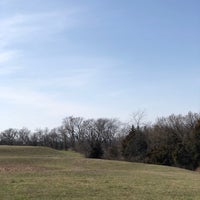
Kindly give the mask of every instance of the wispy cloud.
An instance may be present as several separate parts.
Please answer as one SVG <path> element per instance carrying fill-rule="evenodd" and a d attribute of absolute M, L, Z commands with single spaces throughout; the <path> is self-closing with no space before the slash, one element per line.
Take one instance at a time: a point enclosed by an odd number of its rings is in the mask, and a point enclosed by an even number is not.
<path fill-rule="evenodd" d="M 29 39 L 35 37 L 41 37 L 57 33 L 66 29 L 69 28 L 76 26 L 78 22 L 77 18 L 75 17 L 77 12 L 74 8 L 72 10 L 60 12 L 52 11 L 42 13 L 26 14 L 15 14 L 15 15 L 0 19 L 0 39 L 1 41 L 0 48 L 10 45 L 14 42 L 21 42 Z"/>
<path fill-rule="evenodd" d="M 92 74 L 90 73 L 88 74 L 81 74 L 60 76 L 45 79 L 36 78 L 32 80 L 27 80 L 26 78 L 26 84 L 27 82 L 31 85 L 29 86 L 33 85 L 37 87 L 48 87 L 70 88 L 79 89 L 77 88 L 82 88 L 85 86 L 90 82 L 92 78 Z"/>
<path fill-rule="evenodd" d="M 11 51 L 4 51 L 0 52 L 0 75 L 5 75 L 14 73 L 22 69 L 22 65 L 21 67 L 19 66 L 13 65 L 13 61 L 14 63 L 15 59 L 18 59 L 21 55 L 19 51 L 9 50 Z"/>
<path fill-rule="evenodd" d="M 7 62 L 11 60 L 16 56 L 16 52 L 12 51 L 6 51 L 1 53 L 0 51 L 0 64 Z"/>
<path fill-rule="evenodd" d="M 48 39 L 52 40 L 55 34 L 59 34 L 59 33 L 76 25 L 78 22 L 77 14 L 78 10 L 74 9 L 70 9 L 67 11 L 59 11 L 61 12 L 54 11 L 30 13 L 26 14 L 17 13 L 11 16 L 7 15 L 3 17 L 0 17 L 0 75 L 10 74 L 19 70 L 17 69 L 25 68 L 29 67 L 28 64 L 21 66 L 16 66 L 20 59 L 25 58 L 27 54 L 31 49 L 31 45 L 38 42 L 38 44 L 43 42 Z"/>
<path fill-rule="evenodd" d="M 116 65 L 116 61 L 106 58 L 89 58 L 88 56 L 82 57 L 77 56 L 72 57 L 60 58 L 60 64 L 57 66 L 53 66 L 46 68 L 42 67 L 45 65 L 40 65 L 43 69 L 38 73 L 31 74 L 30 73 L 25 76 L 19 76 L 14 79 L 15 83 L 19 86 L 29 88 L 40 89 L 42 88 L 46 90 L 57 89 L 61 89 L 67 91 L 64 89 L 79 89 L 81 90 L 86 88 L 90 88 L 94 87 L 100 83 L 103 77 L 107 77 L 110 70 L 114 70 L 114 66 Z M 31 67 L 38 70 L 38 66 L 34 67 L 34 65 Z"/>
<path fill-rule="evenodd" d="M 79 104 L 77 104 L 73 102 L 68 101 L 64 101 L 64 102 L 55 98 L 55 97 L 48 94 L 46 94 L 34 91 L 29 90 L 21 89 L 16 90 L 16 88 L 8 87 L 0 87 L 0 100 L 3 101 L 3 100 L 10 104 L 14 105 L 23 106 L 30 106 L 30 110 L 39 109 L 41 109 L 41 112 L 48 113 L 51 115 L 62 115 L 67 114 L 78 113 L 76 114 L 84 113 L 88 108 Z"/>
<path fill-rule="evenodd" d="M 0 87 L 0 101 L 3 106 L 1 110 L 2 114 L 0 117 L 0 119 L 5 123 L 1 125 L 1 130 L 10 127 L 15 127 L 20 128 L 26 126 L 33 130 L 40 127 L 46 127 L 53 128 L 61 124 L 62 119 L 67 116 L 73 115 L 77 116 L 81 116 L 85 113 L 91 113 L 90 108 L 85 105 L 75 102 L 73 102 L 67 99 L 63 100 L 57 98 L 48 94 L 41 92 L 36 91 L 29 89 L 24 89 L 13 87 Z"/>
<path fill-rule="evenodd" d="M 22 67 L 14 66 L 8 66 L 4 67 L 0 67 L 0 76 L 2 76 L 11 74 L 16 73 L 22 70 L 23 68 Z"/>
<path fill-rule="evenodd" d="M 2 41 L 0 45 L 0 48 L 3 48 L 7 46 L 12 44 L 12 43 L 15 39 L 19 39 L 19 37 L 23 35 L 25 30 L 22 29 L 22 26 L 25 21 L 25 18 L 23 16 L 17 15 L 15 16 L 9 17 L 3 18 L 5 19 L 0 19 L 0 28 L 1 26 L 0 33 L 0 40 Z"/>
<path fill-rule="evenodd" d="M 5 109 L 6 106 L 10 116 L 13 112 L 11 108 L 15 108 L 15 118 L 18 119 L 20 115 L 23 120 L 26 118 L 35 116 L 35 121 L 40 125 L 45 118 L 51 117 L 53 122 L 57 119 L 61 120 L 67 115 L 87 116 L 88 115 L 95 116 L 95 108 L 100 114 L 103 109 L 96 109 L 94 105 L 88 105 L 92 104 L 90 100 L 91 93 L 98 90 L 97 85 L 101 85 L 103 78 L 107 77 L 111 69 L 116 63 L 108 57 L 96 55 L 88 55 L 87 52 L 71 52 L 71 48 L 74 49 L 77 41 L 73 42 L 73 40 L 68 41 L 68 30 L 76 29 L 85 24 L 81 9 L 72 9 L 65 7 L 65 10 L 59 9 L 59 11 L 53 10 L 42 12 L 17 12 L 0 17 L 0 78 L 2 76 L 0 90 L 0 101 Z M 48 47 L 57 40 L 64 41 L 64 44 L 55 44 L 56 48 L 60 45 L 58 52 L 49 50 Z M 90 94 L 82 95 L 91 89 Z M 12 78 L 5 76 L 12 74 Z"/>

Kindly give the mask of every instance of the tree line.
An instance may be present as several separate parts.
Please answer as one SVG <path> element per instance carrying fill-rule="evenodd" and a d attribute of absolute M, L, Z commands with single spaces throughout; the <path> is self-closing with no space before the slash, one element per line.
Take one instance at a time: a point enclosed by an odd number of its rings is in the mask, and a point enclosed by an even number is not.
<path fill-rule="evenodd" d="M 186 115 L 175 115 L 173 114 L 167 117 L 158 118 L 156 122 L 152 124 L 148 124 L 142 123 L 142 117 L 141 113 L 134 115 L 134 119 L 131 124 L 123 123 L 116 119 L 98 118 L 100 119 L 85 119 L 81 117 L 76 117 L 70 116 L 63 119 L 61 126 L 50 130 L 48 128 L 31 131 L 27 128 L 17 129 L 10 128 L 1 132 L 0 135 L 0 145 L 18 145 L 45 146 L 60 150 L 64 150 L 71 149 L 79 152 L 90 158 L 98 158 L 122 160 L 166 165 L 180 167 L 195 170 L 200 164 L 200 114 L 190 112 Z"/>

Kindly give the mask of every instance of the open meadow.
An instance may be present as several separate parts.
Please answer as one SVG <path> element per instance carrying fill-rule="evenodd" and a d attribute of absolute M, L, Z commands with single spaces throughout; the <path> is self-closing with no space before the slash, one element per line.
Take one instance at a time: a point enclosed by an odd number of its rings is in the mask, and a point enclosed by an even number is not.
<path fill-rule="evenodd" d="M 69 151 L 57 151 L 49 148 L 39 147 L 27 147 L 5 146 L 0 146 L 0 199 L 11 200 L 36 199 L 49 200 L 73 199 L 88 200 L 92 199 L 113 200 L 131 200 L 138 199 L 142 200 L 179 199 L 191 200 L 200 199 L 200 173 L 186 170 L 177 168 L 153 165 L 116 161 L 91 159 L 87 159 L 79 154 Z"/>

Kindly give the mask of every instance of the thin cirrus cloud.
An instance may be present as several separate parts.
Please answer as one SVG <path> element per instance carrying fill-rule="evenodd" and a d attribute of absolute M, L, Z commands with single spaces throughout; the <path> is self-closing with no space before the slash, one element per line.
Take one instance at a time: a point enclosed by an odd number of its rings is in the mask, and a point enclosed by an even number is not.
<path fill-rule="evenodd" d="M 31 51 L 31 47 L 34 43 L 38 43 L 38 49 L 41 45 L 45 47 L 45 40 L 48 44 L 49 41 L 53 40 L 65 31 L 77 26 L 81 23 L 79 16 L 79 13 L 83 11 L 81 9 L 71 9 L 65 10 L 57 12 L 58 11 L 53 11 L 37 13 L 33 13 L 25 14 L 17 13 L 13 15 L 0 18 L 0 67 L 2 68 L 1 64 L 5 65 L 3 71 L 5 71 L 5 67 L 10 69 L 6 70 L 8 71 L 15 70 L 19 68 L 29 68 L 31 71 L 35 67 L 31 67 L 30 63 L 32 60 L 27 57 L 27 53 Z M 21 59 L 29 61 L 22 66 L 16 66 Z M 37 56 L 37 51 L 33 53 Z M 41 66 L 36 66 L 37 68 Z"/>
<path fill-rule="evenodd" d="M 80 116 L 84 113 L 91 112 L 90 108 L 85 105 L 84 106 L 71 101 L 67 99 L 63 100 L 60 100 L 55 97 L 50 95 L 44 94 L 42 92 L 34 91 L 26 89 L 21 89 L 14 87 L 0 87 L 0 102 L 5 106 L 1 110 L 3 114 L 0 118 L 4 122 L 1 126 L 1 130 L 7 128 L 11 126 L 15 128 L 20 128 L 25 126 L 33 130 L 36 128 L 43 127 L 54 128 L 59 125 L 60 125 L 61 121 L 65 116 L 74 115 Z"/>
<path fill-rule="evenodd" d="M 26 53 L 31 50 L 31 46 L 29 46 L 29 49 L 21 47 L 25 44 L 31 45 L 34 43 L 31 41 L 42 43 L 48 38 L 53 40 L 54 35 L 78 25 L 80 20 L 78 20 L 78 14 L 80 11 L 80 9 L 69 9 L 68 11 L 64 10 L 59 12 L 53 11 L 38 13 L 33 13 L 25 14 L 17 13 L 12 16 L 7 16 L 0 19 L 0 42 L 1 40 L 0 47 L 0 74 L 7 74 L 15 72 L 19 69 L 26 68 L 33 70 L 33 67 L 30 67 L 28 62 L 22 66 L 16 66 L 18 62 L 26 57 Z"/>
<path fill-rule="evenodd" d="M 28 106 L 31 108 L 34 107 L 35 109 L 39 109 L 42 111 L 48 112 L 50 114 L 58 115 L 62 114 L 75 112 L 75 113 L 79 114 L 85 111 L 86 111 L 87 107 L 81 106 L 73 102 L 67 101 L 69 102 L 63 102 L 50 95 L 44 94 L 40 92 L 33 91 L 29 91 L 25 89 L 18 89 L 16 92 L 16 88 L 10 87 L 0 87 L 0 97 L 1 101 L 5 101 L 8 103 L 15 104 L 19 106 L 19 107 Z"/>
<path fill-rule="evenodd" d="M 45 40 L 52 39 L 55 35 L 79 25 L 80 21 L 78 15 L 79 10 L 71 9 L 70 10 L 57 12 L 58 11 L 53 11 L 38 13 L 39 12 L 25 14 L 17 13 L 0 18 L 0 76 L 2 77 L 0 91 L 0 100 L 4 107 L 7 107 L 7 114 L 13 113 L 13 110 L 9 107 L 16 108 L 16 112 L 20 117 L 22 112 L 27 119 L 37 110 L 40 114 L 40 119 L 45 121 L 47 116 L 52 116 L 53 119 L 59 118 L 60 121 L 64 116 L 73 114 L 80 115 L 88 110 L 87 106 L 74 102 L 69 99 L 62 100 L 49 92 L 52 86 L 61 87 L 67 87 L 80 88 L 87 84 L 87 81 L 93 76 L 93 72 L 89 73 L 85 70 L 78 73 L 73 72 L 56 75 L 54 71 L 49 72 L 48 67 L 39 63 L 37 67 L 31 66 L 35 64 L 30 62 L 33 61 L 27 57 L 27 51 L 29 52 L 34 41 L 42 44 Z M 38 71 L 38 77 L 31 77 L 37 70 L 42 72 L 41 75 Z M 18 76 L 13 76 L 11 80 L 8 76 L 6 80 L 7 75 L 15 73 Z M 42 92 L 39 89 L 46 86 L 47 90 Z M 25 124 L 31 124 L 24 119 Z M 78 64 L 76 67 L 79 71 L 80 68 Z M 67 68 L 70 68 L 74 66 L 68 65 Z M 40 127 L 40 121 L 36 122 Z M 29 46 L 28 50 L 24 44 Z M 43 71 L 47 76 L 43 76 Z M 68 63 L 62 63 L 66 65 Z"/>
<path fill-rule="evenodd" d="M 18 51 L 8 50 L 10 51 L 4 51 L 0 52 L 0 76 L 2 75 L 6 75 L 16 73 L 21 70 L 24 68 L 22 66 L 18 66 L 15 64 L 13 62 L 20 57 L 20 52 Z"/>
<path fill-rule="evenodd" d="M 0 33 L 0 38 L 2 41 L 0 45 L 0 47 L 4 47 L 16 41 L 20 42 L 25 41 L 33 37 L 40 37 L 47 36 L 47 34 L 54 34 L 63 30 L 71 28 L 79 24 L 79 21 L 76 16 L 78 11 L 74 9 L 72 9 L 72 10 L 60 12 L 53 11 L 51 12 L 42 13 L 26 14 L 15 14 L 14 16 L 10 16 L 2 19 L 0 19 L 0 24 L 1 28 Z"/>
<path fill-rule="evenodd" d="M 116 65 L 116 61 L 106 57 L 98 58 L 96 57 L 90 58 L 87 56 L 83 57 L 79 56 L 74 56 L 70 57 L 61 57 L 58 59 L 62 60 L 57 64 L 56 68 L 54 64 L 48 66 L 48 69 L 44 67 L 45 63 L 43 64 L 38 63 L 37 66 L 32 65 L 27 75 L 25 76 L 14 77 L 15 85 L 32 88 L 33 89 L 53 89 L 57 88 L 64 89 L 64 93 L 68 89 L 78 89 L 83 90 L 87 88 L 95 87 L 107 73 L 107 71 L 114 70 Z M 38 69 L 38 64 L 42 69 L 32 71 L 33 68 Z"/>
<path fill-rule="evenodd" d="M 78 26 L 82 23 L 79 16 L 79 10 L 72 9 L 68 11 L 38 13 L 22 14 L 18 13 L 12 16 L 8 16 L 0 20 L 0 38 L 2 42 L 0 45 L 0 75 L 3 76 L 13 73 L 17 73 L 17 76 L 13 76 L 12 80 L 7 78 L 5 82 L 1 81 L 0 94 L 0 101 L 8 108 L 6 112 L 11 113 L 14 111 L 10 108 L 15 108 L 15 115 L 11 116 L 21 116 L 23 119 L 25 124 L 31 128 L 36 127 L 26 120 L 35 114 L 35 110 L 40 114 L 39 119 L 34 119 L 37 125 L 40 126 L 47 117 L 51 116 L 50 124 L 54 124 L 54 121 L 60 120 L 67 115 L 76 115 L 80 116 L 84 113 L 89 116 L 96 109 L 79 101 L 74 101 L 74 97 L 68 96 L 68 91 L 74 89 L 79 90 L 95 84 L 96 80 L 99 80 L 103 68 L 113 66 L 113 62 L 106 58 L 72 55 L 67 56 L 61 52 L 62 55 L 52 55 L 53 65 L 40 55 L 38 57 L 39 62 L 37 62 L 26 56 L 28 55 L 34 40 L 38 45 L 44 44 L 45 41 L 54 39 L 54 36 L 59 37 L 59 34 L 65 32 L 65 37 L 67 37 L 66 30 L 72 29 Z M 50 91 L 54 88 L 58 89 L 62 93 L 59 97 L 54 93 Z M 34 52 L 37 58 L 37 52 Z M 22 114 L 24 115 L 26 119 L 23 118 Z M 29 49 L 25 44 L 29 45 Z M 62 99 L 58 98 L 62 95 Z M 24 60 L 24 62 L 19 61 Z"/>
<path fill-rule="evenodd" d="M 6 63 L 7 62 L 11 60 L 16 56 L 16 52 L 10 51 L 6 51 L 1 53 L 0 54 L 0 64 Z"/>
<path fill-rule="evenodd" d="M 15 66 L 14 67 L 12 66 L 8 66 L 4 67 L 0 67 L 0 76 L 4 76 L 17 73 L 23 69 L 23 68 Z"/>
<path fill-rule="evenodd" d="M 37 78 L 23 78 L 15 79 L 15 80 L 19 85 L 23 85 L 23 83 L 26 83 L 26 87 L 33 88 L 55 88 L 76 89 L 80 89 L 88 85 L 91 81 L 95 75 L 92 73 L 82 73 L 80 74 L 73 74 L 58 76 L 53 76 L 45 78 L 35 77 Z M 0 73 L 1 75 L 1 71 L 0 69 Z"/>

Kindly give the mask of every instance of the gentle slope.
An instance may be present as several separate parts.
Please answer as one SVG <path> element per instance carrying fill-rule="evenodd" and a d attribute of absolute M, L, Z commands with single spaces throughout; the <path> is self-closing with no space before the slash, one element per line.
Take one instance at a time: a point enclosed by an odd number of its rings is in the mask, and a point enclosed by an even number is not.
<path fill-rule="evenodd" d="M 87 159 L 76 153 L 70 151 L 66 152 L 62 151 L 57 151 L 49 148 L 39 147 L 26 147 L 4 146 L 0 146 L 0 195 L 1 199 L 20 199 L 40 199 L 44 200 L 63 199 L 73 199 L 88 200 L 92 199 L 115 200 L 129 200 L 140 199 L 144 200 L 177 199 L 200 199 L 200 192 L 199 188 L 200 182 L 200 173 L 176 168 L 152 165 L 115 161 L 100 160 L 92 159 Z"/>

